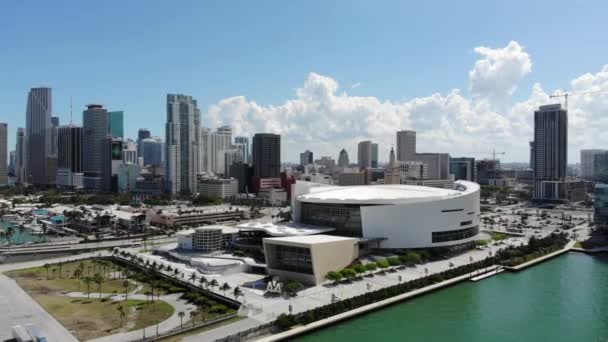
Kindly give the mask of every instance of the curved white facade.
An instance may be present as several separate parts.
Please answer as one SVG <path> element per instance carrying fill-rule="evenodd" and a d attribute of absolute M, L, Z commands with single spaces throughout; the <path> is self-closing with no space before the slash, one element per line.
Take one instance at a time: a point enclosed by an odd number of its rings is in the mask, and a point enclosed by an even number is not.
<path fill-rule="evenodd" d="M 336 227 L 334 234 L 367 238 L 381 239 L 380 248 L 425 248 L 457 245 L 475 240 L 479 232 L 479 197 L 480 188 L 477 183 L 462 181 L 458 181 L 453 190 L 407 185 L 378 185 L 341 187 L 302 182 L 297 182 L 294 186 L 292 205 L 294 222 Z"/>

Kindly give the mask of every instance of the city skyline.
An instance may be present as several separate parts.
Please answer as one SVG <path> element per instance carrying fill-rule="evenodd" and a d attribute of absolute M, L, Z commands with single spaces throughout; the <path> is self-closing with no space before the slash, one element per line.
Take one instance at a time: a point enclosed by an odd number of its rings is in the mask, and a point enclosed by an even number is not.
<path fill-rule="evenodd" d="M 315 11 L 314 6 L 294 7 L 285 13 L 290 21 L 278 16 L 255 28 L 242 24 L 235 26 L 235 32 L 222 33 L 213 17 L 198 28 L 172 20 L 157 28 L 149 24 L 162 17 L 162 4 L 150 2 L 143 14 L 133 3 L 121 7 L 121 11 L 113 11 L 112 3 L 97 7 L 67 6 L 66 21 L 49 28 L 52 37 L 38 31 L 61 6 L 44 4 L 36 9 L 11 3 L 11 17 L 5 17 L 7 52 L 0 73 L 17 81 L 0 85 L 0 98 L 9 128 L 9 149 L 14 150 L 17 127 L 25 127 L 25 104 L 27 90 L 42 84 L 53 88 L 53 115 L 59 115 L 61 124 L 70 122 L 70 98 L 72 103 L 72 121 L 81 123 L 79 114 L 87 103 L 100 103 L 107 107 L 124 111 L 125 136 L 135 138 L 138 127 L 150 128 L 154 136 L 164 136 L 165 96 L 169 93 L 189 94 L 198 99 L 201 112 L 201 126 L 213 129 L 226 125 L 233 127 L 233 135 L 251 137 L 256 133 L 277 133 L 283 136 L 282 160 L 296 162 L 303 146 L 318 155 L 336 158 L 343 147 L 355 157 L 358 141 L 370 140 L 379 143 L 380 162 L 386 163 L 395 130 L 417 130 L 420 152 L 447 152 L 456 157 L 493 149 L 506 151 L 503 162 L 529 160 L 526 142 L 532 138 L 533 108 L 563 100 L 547 98 L 559 88 L 579 93 L 608 90 L 608 67 L 604 58 L 607 48 L 595 43 L 601 30 L 593 30 L 598 21 L 593 19 L 606 4 L 597 3 L 595 11 L 586 11 L 584 5 L 571 9 L 528 4 L 517 25 L 507 19 L 517 5 L 479 5 L 459 20 L 443 12 L 437 14 L 439 28 L 432 29 L 417 18 L 384 26 L 372 25 L 373 19 L 357 27 L 359 15 L 371 9 L 385 16 L 403 15 L 411 10 L 427 13 L 434 6 L 398 4 L 343 6 L 332 4 L 323 11 Z M 600 148 L 608 143 L 608 138 L 596 133 L 608 124 L 602 116 L 608 109 L 598 93 L 570 97 L 571 135 L 568 160 L 577 163 L 580 149 Z M 337 39 L 312 43 L 320 32 L 310 29 L 307 18 L 315 17 L 321 24 L 335 26 L 333 12 L 345 11 L 339 19 L 349 31 L 336 31 Z M 125 33 L 111 29 L 101 30 L 82 25 L 83 13 L 95 10 L 110 23 L 134 21 L 121 26 Z M 541 14 L 570 22 L 570 27 L 558 27 L 549 32 L 531 32 L 540 24 L 531 20 Z M 34 64 L 28 54 L 32 47 L 25 42 L 32 42 L 48 56 L 47 67 Z M 279 24 L 294 38 L 261 40 L 255 37 L 276 37 L 268 32 Z M 171 47 L 188 40 L 194 42 L 184 49 L 194 57 L 168 55 Z M 193 12 L 206 18 L 205 4 L 189 3 Z M 471 3 L 456 9 L 446 3 L 446 12 L 471 10 Z M 213 10 L 220 14 L 244 15 L 220 6 Z M 276 8 L 250 8 L 252 14 L 265 9 L 275 14 L 287 11 Z M 263 49 L 237 49 L 252 41 L 261 44 Z M 410 31 L 419 24 L 421 39 L 412 39 Z M 583 12 L 586 16 L 584 31 L 572 24 L 581 22 Z M 559 46 L 557 39 L 570 39 L 568 49 Z M 347 64 L 342 57 L 344 49 L 353 52 Z M 275 50 L 278 56 L 269 56 L 256 50 Z M 28 17 L 32 11 L 43 17 L 35 22 Z M 152 50 L 157 51 L 161 59 L 143 55 Z M 298 10 L 302 18 L 293 21 L 292 10 Z M 478 32 L 478 25 L 487 24 L 488 32 Z M 172 63 L 172 73 L 164 73 L 166 63 Z M 159 49 L 155 41 L 172 43 Z M 446 32 L 451 23 L 461 30 Z M 147 26 L 151 33 L 141 33 L 140 25 Z M 103 61 L 90 52 L 103 52 Z M 477 14 L 479 22 L 465 22 Z M 109 46 L 122 53 L 107 53 Z M 498 33 L 493 26 L 504 25 Z M 309 51 L 320 51 L 311 58 Z M 95 77 L 95 84 L 86 81 Z"/>

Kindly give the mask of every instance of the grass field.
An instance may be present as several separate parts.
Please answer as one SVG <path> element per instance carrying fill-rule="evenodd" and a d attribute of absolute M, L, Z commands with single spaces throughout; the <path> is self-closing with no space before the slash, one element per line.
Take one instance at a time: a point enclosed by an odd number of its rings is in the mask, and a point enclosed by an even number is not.
<path fill-rule="evenodd" d="M 75 336 L 80 340 L 85 340 L 150 326 L 167 319 L 173 314 L 174 308 L 166 302 L 158 301 L 147 303 L 141 300 L 115 301 L 99 299 L 98 293 L 107 294 L 116 293 L 123 294 L 125 290 L 123 275 L 123 268 L 108 261 L 83 260 L 59 265 L 54 263 L 48 267 L 37 267 L 7 272 L 5 274 L 12 278 L 44 308 L 67 328 Z M 89 282 L 90 299 L 68 297 L 61 294 L 74 291 L 87 292 L 87 284 L 84 277 L 93 277 L 97 273 L 104 279 L 102 283 Z M 139 292 L 143 293 L 150 289 L 149 285 L 139 283 L 131 279 L 126 290 L 131 293 L 140 285 L 144 286 Z M 120 313 L 116 308 L 123 304 L 125 315 L 123 328 L 120 323 Z M 82 274 L 78 276 L 74 272 L 80 268 Z"/>
<path fill-rule="evenodd" d="M 30 294 L 47 294 L 78 291 L 87 292 L 87 287 L 85 277 L 93 277 L 97 272 L 105 279 L 101 284 L 101 292 L 104 293 L 124 293 L 125 291 L 123 284 L 124 279 L 120 278 L 122 274 L 122 268 L 108 262 L 103 263 L 95 262 L 91 260 L 83 260 L 83 261 L 64 263 L 60 268 L 58 264 L 51 265 L 47 268 L 43 267 L 37 267 L 6 272 L 6 275 L 16 280 L 19 285 Z M 89 289 L 93 296 L 95 292 L 99 292 L 99 285 L 93 282 L 89 282 Z M 132 280 L 126 290 L 129 292 L 133 291 L 137 285 Z M 80 266 L 82 274 L 79 279 L 74 276 L 74 273 Z"/>
<path fill-rule="evenodd" d="M 157 301 L 153 303 L 137 300 L 117 301 L 102 301 L 98 299 L 74 298 L 58 296 L 37 295 L 33 297 L 42 306 L 76 337 L 80 340 L 87 340 L 99 337 L 143 328 L 165 320 L 173 314 L 174 308 L 165 302 Z M 122 304 L 125 314 L 122 327 L 120 313 L 118 309 Z"/>

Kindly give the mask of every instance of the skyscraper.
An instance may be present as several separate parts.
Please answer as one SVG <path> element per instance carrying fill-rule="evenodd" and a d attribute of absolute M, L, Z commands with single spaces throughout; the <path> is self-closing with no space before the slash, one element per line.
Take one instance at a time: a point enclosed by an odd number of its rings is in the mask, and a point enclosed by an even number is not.
<path fill-rule="evenodd" d="M 596 156 L 602 154 L 606 152 L 606 150 L 600 149 L 587 149 L 585 150 L 581 150 L 580 154 L 581 164 L 581 177 L 585 179 L 593 179 L 595 175 L 594 172 L 594 161 Z"/>
<path fill-rule="evenodd" d="M 388 164 L 384 174 L 384 184 L 401 184 L 400 169 L 400 165 L 397 163 L 394 150 L 392 147 L 389 156 L 389 164 Z"/>
<path fill-rule="evenodd" d="M 540 106 L 534 114 L 534 169 L 535 189 L 534 198 L 540 200 L 559 200 L 565 197 L 563 186 L 563 182 L 566 178 L 567 158 L 568 128 L 567 111 L 561 108 L 559 104 Z"/>
<path fill-rule="evenodd" d="M 374 168 L 378 168 L 378 152 L 379 154 L 378 148 L 378 144 L 376 143 L 372 143 L 371 160 L 371 167 Z M 393 151 L 393 150 L 391 147 L 391 151 Z"/>
<path fill-rule="evenodd" d="M 254 171 L 254 177 L 259 178 L 269 178 L 280 177 L 281 153 L 281 136 L 277 134 L 263 133 L 254 134 L 252 148 L 252 152 Z"/>
<path fill-rule="evenodd" d="M 8 184 L 7 160 L 7 138 L 8 125 L 5 123 L 0 123 L 0 187 Z"/>
<path fill-rule="evenodd" d="M 197 190 L 197 174 L 199 173 L 200 113 L 196 100 L 190 96 L 179 94 L 167 94 L 167 120 L 165 129 L 166 135 L 166 189 L 170 194 L 187 193 L 195 193 Z"/>
<path fill-rule="evenodd" d="M 109 135 L 109 120 L 107 111 L 102 105 L 96 104 L 89 104 L 83 114 L 82 163 L 83 177 L 83 186 L 88 189 L 102 189 L 102 186 L 107 187 L 108 181 L 103 179 L 105 175 L 105 167 L 111 157 L 106 146 Z"/>
<path fill-rule="evenodd" d="M 235 145 L 240 149 L 243 151 L 243 163 L 249 163 L 250 161 L 250 153 L 249 142 L 249 138 L 244 136 L 236 136 L 235 139 Z M 242 144 L 242 147 L 238 147 L 241 146 Z"/>
<path fill-rule="evenodd" d="M 108 112 L 109 122 L 109 132 L 112 137 L 124 138 L 124 115 L 123 111 L 112 111 Z"/>
<path fill-rule="evenodd" d="M 58 134 L 57 173 L 56 182 L 58 187 L 79 188 L 83 186 L 82 159 L 83 128 L 75 125 L 68 125 L 58 127 Z"/>
<path fill-rule="evenodd" d="M 162 165 L 162 151 L 163 145 L 161 140 L 156 138 L 146 138 L 142 139 L 138 145 L 141 151 L 141 157 L 143 157 L 143 161 L 144 165 L 148 165 L 158 167 Z"/>
<path fill-rule="evenodd" d="M 338 166 L 342 168 L 345 168 L 349 166 L 349 159 L 347 151 L 344 149 L 342 149 L 339 154 L 338 162 Z"/>
<path fill-rule="evenodd" d="M 49 154 L 53 156 L 57 156 L 57 136 L 58 132 L 57 130 L 59 126 L 59 117 L 55 116 L 51 116 L 51 125 L 49 129 L 50 139 L 50 150 Z"/>
<path fill-rule="evenodd" d="M 8 175 L 12 177 L 15 177 L 16 175 L 16 152 L 17 151 L 13 150 L 9 152 L 9 158 Z"/>
<path fill-rule="evenodd" d="M 212 134 L 208 128 L 200 128 L 201 144 L 201 152 L 200 156 L 201 172 L 211 172 L 217 174 L 225 174 L 224 165 L 224 151 L 231 150 L 232 148 L 232 131 L 230 126 L 221 126 Z"/>
<path fill-rule="evenodd" d="M 301 153 L 300 154 L 300 165 L 303 166 L 311 164 L 313 164 L 313 152 L 307 150 Z"/>
<path fill-rule="evenodd" d="M 16 142 L 16 169 L 15 171 L 17 179 L 17 184 L 23 184 L 27 182 L 26 175 L 26 170 L 25 166 L 26 160 L 25 161 L 26 155 L 26 143 L 25 130 L 20 127 L 17 129 Z"/>
<path fill-rule="evenodd" d="M 371 164 L 372 158 L 372 142 L 370 141 L 363 141 L 358 143 L 358 164 L 359 168 L 363 169 L 364 168 L 369 168 L 373 165 Z"/>
<path fill-rule="evenodd" d="M 415 160 L 416 148 L 416 132 L 412 130 L 403 130 L 397 132 L 397 154 L 396 156 L 398 161 L 404 161 Z"/>
<path fill-rule="evenodd" d="M 29 183 L 36 185 L 46 185 L 48 180 L 47 177 L 47 159 L 50 154 L 50 136 L 48 132 L 51 125 L 52 101 L 52 93 L 51 88 L 32 88 L 28 95 L 26 114 L 26 129 L 27 149 L 25 155 L 28 184 Z"/>

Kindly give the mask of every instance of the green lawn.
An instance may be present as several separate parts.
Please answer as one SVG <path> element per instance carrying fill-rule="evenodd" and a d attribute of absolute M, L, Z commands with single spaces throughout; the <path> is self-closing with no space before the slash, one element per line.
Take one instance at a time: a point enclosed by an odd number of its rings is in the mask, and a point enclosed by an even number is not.
<path fill-rule="evenodd" d="M 99 337 L 143 328 L 165 320 L 173 314 L 175 308 L 163 301 L 146 304 L 146 301 L 132 300 L 115 302 L 111 301 L 102 302 L 98 299 L 74 298 L 58 296 L 38 295 L 34 297 L 39 304 L 59 321 L 79 340 L 87 340 Z M 122 304 L 126 315 L 123 319 L 122 328 L 120 314 L 117 308 Z"/>
<path fill-rule="evenodd" d="M 124 293 L 123 279 L 120 279 L 122 268 L 109 262 L 100 263 L 89 260 L 83 260 L 83 261 L 64 263 L 60 268 L 58 264 L 53 264 L 48 267 L 48 278 L 47 275 L 47 268 L 43 267 L 37 267 L 6 272 L 6 275 L 16 280 L 19 285 L 30 294 L 43 294 L 78 291 L 87 292 L 87 286 L 84 278 L 88 276 L 92 277 L 97 273 L 101 274 L 104 280 L 101 285 L 101 293 L 112 293 L 115 291 L 119 293 Z M 92 294 L 99 292 L 99 285 L 90 281 L 89 288 Z M 82 274 L 79 279 L 74 277 L 74 271 L 82 264 Z M 131 281 L 127 289 L 129 292 L 134 290 L 136 285 Z"/>

